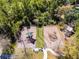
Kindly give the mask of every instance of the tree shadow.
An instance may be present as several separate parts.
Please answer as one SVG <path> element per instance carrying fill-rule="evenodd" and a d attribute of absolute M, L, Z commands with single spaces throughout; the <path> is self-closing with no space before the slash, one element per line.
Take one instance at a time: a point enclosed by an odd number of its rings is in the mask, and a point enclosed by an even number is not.
<path fill-rule="evenodd" d="M 36 43 L 34 42 L 37 40 L 32 37 L 28 37 L 30 36 L 27 37 L 29 42 L 33 44 Z"/>

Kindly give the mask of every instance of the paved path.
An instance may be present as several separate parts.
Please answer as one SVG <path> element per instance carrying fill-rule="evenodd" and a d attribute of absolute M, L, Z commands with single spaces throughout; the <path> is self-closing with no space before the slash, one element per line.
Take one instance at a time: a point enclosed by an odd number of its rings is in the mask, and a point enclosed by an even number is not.
<path fill-rule="evenodd" d="M 60 56 L 58 54 L 51 49 L 49 48 L 45 48 L 47 49 L 43 49 L 43 54 L 44 52 L 43 59 L 47 59 L 47 55 L 48 57 L 47 53 L 48 51 L 52 53 L 53 55 L 58 56 Z"/>

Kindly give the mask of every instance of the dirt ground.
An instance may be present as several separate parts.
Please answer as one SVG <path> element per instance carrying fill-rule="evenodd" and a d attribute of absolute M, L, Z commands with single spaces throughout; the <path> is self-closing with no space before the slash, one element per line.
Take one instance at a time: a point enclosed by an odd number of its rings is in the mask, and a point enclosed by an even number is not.
<path fill-rule="evenodd" d="M 64 42 L 64 36 L 61 32 L 57 26 L 49 25 L 51 26 L 45 26 L 44 29 L 44 39 L 45 47 L 47 48 L 56 49 L 60 47 L 63 47 L 64 43 L 63 40 Z M 26 27 L 23 27 L 25 28 L 21 31 L 21 35 L 20 40 L 22 40 L 22 42 L 18 42 L 17 45 L 18 48 L 23 48 L 25 44 L 26 49 L 27 48 L 31 48 L 35 47 L 35 43 L 34 45 L 31 43 L 29 43 L 27 37 L 26 39 L 27 35 L 28 32 L 33 32 L 33 38 L 36 39 L 36 27 L 31 27 L 28 31 Z M 24 45 L 23 46 L 23 44 L 24 44 Z"/>
<path fill-rule="evenodd" d="M 50 26 L 52 25 L 44 27 L 44 35 L 45 47 L 53 49 L 53 50 L 57 50 L 58 48 L 62 48 L 64 45 L 64 36 L 61 32 L 57 26 Z"/>
<path fill-rule="evenodd" d="M 50 26 L 46 26 L 44 27 L 44 43 L 46 44 L 44 46 L 45 46 L 45 48 L 49 48 L 52 49 L 56 51 L 58 48 L 63 48 L 64 45 L 64 36 L 61 31 L 59 30 L 58 26 L 52 26 L 51 24 Z M 21 31 L 21 37 L 20 37 L 20 40 L 22 40 L 23 42 L 17 42 L 16 51 L 15 52 L 16 52 L 16 55 L 20 55 L 21 53 L 23 56 L 24 54 L 22 54 L 22 52 L 25 51 L 22 49 L 22 51 L 20 51 L 20 48 L 24 48 L 25 47 L 25 48 L 34 48 L 35 47 L 35 44 L 34 45 L 32 43 L 29 43 L 26 37 L 27 37 L 26 33 L 30 31 L 30 32 L 33 32 L 33 38 L 36 39 L 36 27 L 31 27 L 30 30 L 27 30 L 27 28 L 25 26 L 24 29 Z M 39 59 L 42 59 L 42 57 L 40 56 L 40 53 L 39 54 L 33 53 L 33 57 L 34 59 L 36 58 L 36 59 L 39 58 Z M 52 54 L 51 53 L 48 53 L 48 57 L 49 59 L 52 59 Z M 20 51 L 20 52 L 19 51 Z"/>
<path fill-rule="evenodd" d="M 30 32 L 34 33 L 33 34 L 33 38 L 36 39 L 36 27 L 32 27 L 28 30 L 25 26 L 21 32 L 21 37 L 20 38 L 21 42 L 17 42 L 17 47 L 19 48 L 23 48 L 25 46 L 27 48 L 31 48 L 35 47 L 35 44 L 30 43 L 27 38 L 28 37 L 27 33 Z"/>

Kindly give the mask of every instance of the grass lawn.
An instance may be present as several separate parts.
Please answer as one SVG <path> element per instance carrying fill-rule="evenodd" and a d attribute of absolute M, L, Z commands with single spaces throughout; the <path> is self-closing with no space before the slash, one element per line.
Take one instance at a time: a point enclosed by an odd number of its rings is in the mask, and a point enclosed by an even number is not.
<path fill-rule="evenodd" d="M 36 47 L 39 48 L 43 48 L 44 46 L 44 38 L 43 27 L 39 28 L 40 27 L 37 27 L 36 32 Z"/>
<path fill-rule="evenodd" d="M 33 52 L 32 49 L 26 49 L 27 53 L 27 55 L 25 55 L 24 49 L 19 48 L 16 50 L 16 54 L 13 55 L 16 55 L 17 58 L 14 59 L 43 59 L 43 52 L 39 51 L 38 53 Z M 55 57 L 51 52 L 48 52 L 48 59 L 57 59 L 56 55 Z"/>
<path fill-rule="evenodd" d="M 33 59 L 43 59 L 43 53 L 41 51 L 37 53 L 34 52 L 33 55 Z"/>
<path fill-rule="evenodd" d="M 43 59 L 43 52 L 39 51 L 40 52 L 36 53 L 31 49 L 26 49 L 27 53 L 27 59 Z"/>
<path fill-rule="evenodd" d="M 48 52 L 48 59 L 59 59 L 55 56 L 50 52 Z"/>

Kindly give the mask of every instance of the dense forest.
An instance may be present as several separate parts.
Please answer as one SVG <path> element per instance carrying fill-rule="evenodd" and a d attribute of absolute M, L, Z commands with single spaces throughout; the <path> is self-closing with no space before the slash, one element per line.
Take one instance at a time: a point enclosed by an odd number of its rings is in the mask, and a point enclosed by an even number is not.
<path fill-rule="evenodd" d="M 9 38 L 10 41 L 11 39 L 11 43 L 16 43 L 16 42 L 18 39 L 20 32 L 20 31 L 22 28 L 22 26 L 28 26 L 26 27 L 35 26 L 40 27 L 53 24 L 54 25 L 61 25 L 63 27 L 64 24 L 73 24 L 74 26 L 74 30 L 75 32 L 73 36 L 74 37 L 73 40 L 75 43 L 74 45 L 67 46 L 70 52 L 70 54 L 67 54 L 66 57 L 62 57 L 61 59 L 79 59 L 79 45 L 78 47 L 79 43 L 79 8 L 77 8 L 77 4 L 79 3 L 79 0 L 0 0 L 0 35 L 2 35 Z M 63 10 L 59 7 L 65 6 L 67 5 L 74 6 L 71 8 L 67 9 L 63 8 Z M 64 15 L 64 17 L 63 18 L 60 16 Z M 76 57 L 73 57 L 74 56 Z"/>

